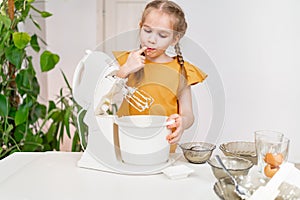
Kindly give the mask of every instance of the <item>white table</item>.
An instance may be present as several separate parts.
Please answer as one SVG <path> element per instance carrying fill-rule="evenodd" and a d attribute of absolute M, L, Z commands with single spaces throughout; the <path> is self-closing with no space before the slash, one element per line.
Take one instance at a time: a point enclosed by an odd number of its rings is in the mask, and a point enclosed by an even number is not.
<path fill-rule="evenodd" d="M 59 152 L 46 152 L 44 153 L 15 153 L 8 157 L 0 161 L 0 199 L 3 200 L 79 200 L 99 199 L 128 199 L 132 200 L 136 199 L 151 200 L 162 199 L 169 200 L 198 200 L 202 199 L 209 200 L 217 200 L 219 199 L 213 190 L 213 186 L 216 180 L 212 173 L 209 164 L 190 164 L 182 159 L 183 163 L 196 170 L 188 178 L 175 180 L 168 179 L 164 174 L 150 175 L 140 176 L 142 175 L 123 175 L 81 168 L 77 167 L 77 162 L 83 153 Z"/>

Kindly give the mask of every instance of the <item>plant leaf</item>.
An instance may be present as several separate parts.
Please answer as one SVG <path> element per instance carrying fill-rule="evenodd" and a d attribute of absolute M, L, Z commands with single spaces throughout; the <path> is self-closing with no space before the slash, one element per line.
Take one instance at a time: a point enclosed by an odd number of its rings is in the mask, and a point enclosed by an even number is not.
<path fill-rule="evenodd" d="M 35 105 L 32 106 L 30 110 L 30 117 L 33 123 L 37 121 L 39 119 L 45 119 L 46 113 L 46 106 L 38 103 L 36 101 Z"/>
<path fill-rule="evenodd" d="M 31 38 L 29 34 L 25 32 L 14 32 L 13 35 L 13 41 L 16 47 L 20 49 L 24 49 L 29 42 L 30 42 Z"/>
<path fill-rule="evenodd" d="M 20 70 L 16 77 L 15 82 L 16 80 L 17 87 L 20 94 L 21 95 L 26 94 L 26 91 L 28 91 L 30 84 L 30 79 L 29 81 L 30 77 L 28 71 L 28 70 L 23 69 L 21 70 Z"/>
<path fill-rule="evenodd" d="M 35 71 L 34 71 L 29 68 L 25 69 L 20 70 L 16 77 L 16 82 L 18 90 L 21 96 L 22 95 L 28 94 L 26 95 L 32 97 L 37 98 L 38 94 L 39 94 L 40 88 L 36 77 L 35 76 Z"/>
<path fill-rule="evenodd" d="M 48 113 L 53 109 L 57 108 L 56 107 L 55 103 L 53 102 L 55 101 L 50 100 L 52 101 L 49 101 L 48 109 Z"/>
<path fill-rule="evenodd" d="M 38 150 L 41 151 L 43 148 L 43 140 L 39 135 L 35 134 L 34 135 L 30 129 L 29 130 L 25 138 L 23 151 L 30 151 L 30 152 Z"/>
<path fill-rule="evenodd" d="M 46 18 L 52 16 L 52 13 L 44 11 L 40 12 L 40 13 L 43 18 Z"/>
<path fill-rule="evenodd" d="M 24 49 L 19 49 L 13 46 L 9 48 L 5 51 L 5 55 L 8 61 L 14 65 L 17 69 L 20 69 L 23 61 L 24 55 L 25 57 L 25 53 Z"/>
<path fill-rule="evenodd" d="M 60 124 L 60 129 L 58 137 L 58 142 L 62 144 L 63 144 L 64 136 L 64 124 L 62 121 Z"/>
<path fill-rule="evenodd" d="M 5 96 L 1 94 L 0 95 L 0 116 L 4 117 L 8 116 L 8 110 L 9 112 L 8 103 L 6 96 Z"/>
<path fill-rule="evenodd" d="M 31 88 L 30 93 L 28 90 L 28 94 L 30 94 L 34 97 L 37 98 L 38 94 L 39 96 L 40 91 L 40 87 L 38 81 L 36 77 L 32 77 L 34 78 L 31 80 Z"/>
<path fill-rule="evenodd" d="M 20 105 L 20 106 L 16 113 L 15 118 L 15 122 L 16 126 L 17 126 L 25 122 L 28 118 L 29 111 L 29 107 L 26 105 Z"/>
<path fill-rule="evenodd" d="M 44 18 L 52 16 L 52 13 L 46 11 L 42 11 L 31 5 L 30 7 L 35 11 L 41 14 L 42 17 Z"/>
<path fill-rule="evenodd" d="M 9 19 L 10 18 L 4 15 L 0 15 L 0 25 L 4 24 L 4 26 L 7 30 L 9 28 L 11 24 L 11 20 Z"/>
<path fill-rule="evenodd" d="M 52 114 L 51 117 L 51 119 L 55 122 L 59 122 L 63 120 L 63 117 L 61 117 L 62 115 L 61 114 L 61 110 L 59 109 L 55 109 Z"/>
<path fill-rule="evenodd" d="M 36 51 L 37 52 L 41 51 L 40 50 L 40 47 L 38 43 L 37 36 L 35 33 L 31 38 L 30 42 L 32 49 Z"/>
<path fill-rule="evenodd" d="M 42 72 L 45 72 L 50 70 L 54 68 L 55 66 L 59 61 L 59 56 L 56 54 L 50 53 L 52 52 L 45 50 L 47 51 L 45 51 L 41 54 L 40 61 L 41 68 Z"/>
<path fill-rule="evenodd" d="M 72 107 L 68 107 L 65 113 L 64 118 L 64 122 L 63 122 L 65 126 L 66 130 L 66 132 L 69 138 L 71 138 L 70 129 L 70 125 L 69 120 L 71 112 Z"/>
<path fill-rule="evenodd" d="M 71 93 L 72 95 L 72 89 L 69 82 L 68 81 L 68 80 L 64 72 L 61 70 L 61 72 L 63 76 L 64 80 L 67 85 L 67 86 Z"/>
<path fill-rule="evenodd" d="M 48 130 L 46 136 L 47 142 L 49 142 L 49 143 L 53 141 L 55 138 L 57 134 L 58 128 L 55 123 L 53 123 Z"/>
<path fill-rule="evenodd" d="M 13 134 L 14 134 L 14 139 L 15 137 L 16 142 L 20 142 L 24 137 L 26 130 L 26 125 L 24 124 L 22 124 L 16 127 Z"/>

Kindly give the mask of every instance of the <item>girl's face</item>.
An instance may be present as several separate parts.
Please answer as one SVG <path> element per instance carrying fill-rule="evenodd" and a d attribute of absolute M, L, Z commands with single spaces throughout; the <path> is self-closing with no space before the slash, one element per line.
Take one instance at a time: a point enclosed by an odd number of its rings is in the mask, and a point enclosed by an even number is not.
<path fill-rule="evenodd" d="M 171 45 L 175 45 L 179 40 L 174 38 L 173 23 L 171 17 L 167 14 L 161 12 L 157 10 L 152 10 L 146 17 L 144 22 L 142 25 L 140 33 L 140 38 L 142 47 L 148 47 L 145 51 L 145 55 L 149 60 L 154 61 L 161 62 L 166 57 L 165 50 Z"/>

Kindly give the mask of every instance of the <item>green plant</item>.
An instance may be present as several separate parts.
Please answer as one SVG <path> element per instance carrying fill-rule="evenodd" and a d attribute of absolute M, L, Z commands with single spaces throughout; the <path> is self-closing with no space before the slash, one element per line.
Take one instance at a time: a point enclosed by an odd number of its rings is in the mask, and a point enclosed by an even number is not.
<path fill-rule="evenodd" d="M 81 107 L 73 98 L 72 89 L 64 73 L 62 72 L 63 77 L 67 86 L 66 88 L 61 88 L 58 96 L 57 97 L 56 102 L 52 101 L 49 101 L 48 111 L 46 116 L 40 128 L 39 134 L 42 133 L 44 148 L 44 150 L 60 150 L 60 144 L 63 142 L 64 134 L 65 132 L 69 138 L 72 138 L 72 151 L 82 151 L 82 143 L 84 149 L 86 147 L 87 127 L 83 122 L 84 113 L 78 117 L 78 111 L 80 111 Z M 43 133 L 40 131 L 46 126 L 47 132 Z M 74 130 L 73 137 L 71 134 L 71 128 L 75 129 Z M 80 143 L 80 137 L 82 142 Z M 79 120 L 80 126 L 78 123 Z"/>
<path fill-rule="evenodd" d="M 0 159 L 16 151 L 36 151 L 59 150 L 63 137 L 64 131 L 71 138 L 70 126 L 77 126 L 75 118 L 78 106 L 72 97 L 72 90 L 64 75 L 69 90 L 65 95 L 62 89 L 58 97 L 57 102 L 50 101 L 48 106 L 39 103 L 37 98 L 40 92 L 40 88 L 32 61 L 33 57 L 27 54 L 27 49 L 31 48 L 38 53 L 40 53 L 40 65 L 42 72 L 46 72 L 54 68 L 59 61 L 59 56 L 47 50 L 41 51 L 39 41 L 44 41 L 39 38 L 37 34 L 30 34 L 26 32 L 19 32 L 18 26 L 28 20 L 32 22 L 37 29 L 41 29 L 31 13 L 32 12 L 39 14 L 42 18 L 51 17 L 51 13 L 37 9 L 34 5 L 35 0 L 3 0 L 0 4 L 1 13 L 0 18 Z M 73 150 L 80 151 L 77 129 L 73 138 Z"/>

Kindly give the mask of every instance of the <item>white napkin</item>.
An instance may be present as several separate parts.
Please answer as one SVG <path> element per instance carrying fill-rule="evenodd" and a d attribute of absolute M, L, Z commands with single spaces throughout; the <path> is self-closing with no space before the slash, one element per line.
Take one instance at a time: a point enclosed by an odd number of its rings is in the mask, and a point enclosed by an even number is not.
<path fill-rule="evenodd" d="M 177 165 L 168 167 L 166 168 L 162 171 L 168 178 L 173 179 L 179 179 L 188 177 L 190 174 L 194 172 L 194 170 L 189 167 L 185 165 L 181 164 L 182 165 Z"/>

